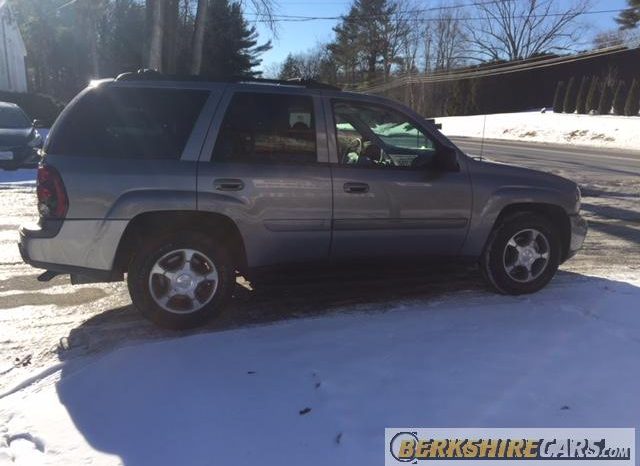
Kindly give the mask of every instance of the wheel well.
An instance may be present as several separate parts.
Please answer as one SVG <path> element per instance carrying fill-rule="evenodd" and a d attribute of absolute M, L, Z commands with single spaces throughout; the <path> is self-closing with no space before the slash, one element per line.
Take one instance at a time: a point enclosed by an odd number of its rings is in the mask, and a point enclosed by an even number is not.
<path fill-rule="evenodd" d="M 189 230 L 196 230 L 203 231 L 227 245 L 236 261 L 238 270 L 242 273 L 246 272 L 247 266 L 246 254 L 243 240 L 239 230 L 235 223 L 228 217 L 220 214 L 204 212 L 160 211 L 140 214 L 133 218 L 128 224 L 123 234 L 118 247 L 114 264 L 114 270 L 122 273 L 126 272 L 133 255 L 144 239 L 144 234 L 148 232 L 155 234 L 159 232 L 165 233 L 170 231 Z"/>
<path fill-rule="evenodd" d="M 569 251 L 571 236 L 571 226 L 569 216 L 563 208 L 557 205 L 541 203 L 519 203 L 509 205 L 503 208 L 495 222 L 494 227 L 500 224 L 504 218 L 516 213 L 531 212 L 538 214 L 547 218 L 557 227 L 561 237 L 562 252 L 561 257 L 561 261 L 566 260 Z"/>

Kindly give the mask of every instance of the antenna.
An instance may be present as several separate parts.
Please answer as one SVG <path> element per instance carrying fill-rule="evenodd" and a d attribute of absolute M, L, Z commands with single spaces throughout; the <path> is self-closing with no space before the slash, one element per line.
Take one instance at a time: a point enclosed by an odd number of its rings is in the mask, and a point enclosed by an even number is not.
<path fill-rule="evenodd" d="M 481 162 L 483 160 L 484 144 L 485 139 L 485 135 L 486 123 L 487 115 L 485 114 L 483 118 L 483 122 L 482 137 L 481 141 L 480 158 Z"/>

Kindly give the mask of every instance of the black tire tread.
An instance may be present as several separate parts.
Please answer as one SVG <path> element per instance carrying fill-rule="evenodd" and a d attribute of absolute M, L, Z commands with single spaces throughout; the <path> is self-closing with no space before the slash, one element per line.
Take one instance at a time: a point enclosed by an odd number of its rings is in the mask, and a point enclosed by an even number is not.
<path fill-rule="evenodd" d="M 231 296 L 235 283 L 235 268 L 232 260 L 223 244 L 216 242 L 212 237 L 196 231 L 183 230 L 164 233 L 143 242 L 130 263 L 127 276 L 127 282 L 131 298 L 135 307 L 148 319 L 161 327 L 174 330 L 184 330 L 201 326 L 218 314 Z M 188 248 L 197 249 L 207 253 L 214 262 L 218 270 L 219 278 L 218 290 L 212 301 L 201 309 L 193 313 L 182 315 L 169 313 L 156 304 L 148 290 L 148 274 L 157 259 L 168 252 L 181 248 Z"/>
<path fill-rule="evenodd" d="M 548 284 L 555 274 L 559 265 L 561 248 L 560 236 L 550 219 L 536 212 L 526 211 L 520 211 L 507 216 L 496 225 L 489 236 L 485 249 L 481 257 L 480 266 L 483 277 L 492 288 L 501 294 L 516 295 L 533 293 L 538 291 Z M 529 227 L 538 227 L 546 232 L 551 248 L 550 263 L 547 268 L 539 278 L 530 283 L 524 284 L 514 281 L 505 276 L 501 276 L 501 271 L 496 269 L 492 264 L 496 259 L 493 255 L 496 245 L 502 253 L 501 241 L 507 236 L 514 234 L 519 229 L 531 228 Z"/>

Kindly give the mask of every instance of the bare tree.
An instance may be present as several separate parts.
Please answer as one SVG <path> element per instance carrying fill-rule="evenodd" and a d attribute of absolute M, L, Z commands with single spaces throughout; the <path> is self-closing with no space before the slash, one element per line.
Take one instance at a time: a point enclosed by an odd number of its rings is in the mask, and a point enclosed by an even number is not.
<path fill-rule="evenodd" d="M 625 35 L 623 31 L 619 30 L 613 30 L 600 33 L 595 36 L 593 40 L 593 45 L 594 49 L 602 49 L 612 47 L 616 47 L 621 46 L 625 44 Z"/>
<path fill-rule="evenodd" d="M 422 45 L 423 39 L 420 29 L 415 27 L 410 27 L 402 44 L 402 71 L 406 73 L 414 73 L 418 71 L 418 56 Z"/>
<path fill-rule="evenodd" d="M 332 63 L 332 56 L 326 44 L 318 44 L 313 48 L 305 52 L 296 54 L 289 54 L 283 63 L 278 65 L 269 67 L 265 70 L 265 75 L 274 76 L 280 79 L 290 79 L 295 78 L 310 79 L 324 81 L 335 81 L 334 76 L 335 72 L 332 70 L 336 65 Z"/>
<path fill-rule="evenodd" d="M 405 58 L 402 53 L 406 48 L 412 28 L 411 23 L 411 15 L 415 15 L 408 0 L 396 0 L 390 4 L 392 8 L 389 13 L 389 18 L 385 18 L 385 21 L 381 21 L 381 48 L 380 52 L 383 66 L 383 75 L 385 82 L 390 77 L 393 65 L 402 65 Z"/>
<path fill-rule="evenodd" d="M 429 73 L 432 69 L 432 64 L 433 44 L 434 42 L 432 26 L 429 22 L 427 22 L 422 31 L 422 46 L 423 66 L 423 70 L 425 74 Z"/>
<path fill-rule="evenodd" d="M 151 8 L 151 35 L 148 60 L 148 67 L 160 71 L 163 69 L 163 37 L 165 21 L 165 0 L 147 0 L 147 8 Z"/>
<path fill-rule="evenodd" d="M 99 15 L 104 13 L 106 5 L 104 1 L 93 1 L 93 2 L 85 0 L 85 2 L 78 4 L 79 12 L 79 22 L 84 23 L 86 33 L 85 38 L 87 42 L 90 60 L 92 77 L 98 77 L 100 74 L 100 69 L 98 51 L 98 29 L 97 25 Z"/>
<path fill-rule="evenodd" d="M 466 54 L 466 38 L 462 16 L 465 12 L 459 8 L 453 9 L 442 9 L 438 11 L 437 15 L 432 17 L 431 32 L 433 52 L 432 58 L 433 62 L 433 69 L 437 71 L 447 71 L 462 64 Z"/>
<path fill-rule="evenodd" d="M 256 16 L 256 19 L 266 23 L 272 34 L 277 37 L 277 21 L 275 21 L 275 15 L 277 8 L 277 2 L 274 0 L 240 0 L 240 3 L 243 7 L 248 4 Z"/>
<path fill-rule="evenodd" d="M 468 36 L 472 52 L 481 60 L 510 60 L 525 59 L 539 54 L 569 50 L 577 38 L 581 28 L 577 20 L 590 6 L 590 0 L 577 0 L 570 6 L 559 6 L 559 2 L 552 0 L 501 0 L 492 2 L 476 3 L 477 20 L 468 22 L 465 29 Z"/>
<path fill-rule="evenodd" d="M 179 34 L 180 10 L 179 0 L 166 0 L 165 13 L 165 30 L 163 36 L 163 45 L 164 51 L 163 56 L 164 64 L 164 68 L 167 73 L 175 74 L 177 71 L 178 49 L 180 42 Z"/>
<path fill-rule="evenodd" d="M 208 8 L 208 0 L 198 0 L 197 11 L 195 21 L 193 40 L 192 51 L 191 69 L 190 70 L 192 74 L 196 75 L 200 73 L 202 64 L 202 58 L 206 25 L 207 12 Z"/>

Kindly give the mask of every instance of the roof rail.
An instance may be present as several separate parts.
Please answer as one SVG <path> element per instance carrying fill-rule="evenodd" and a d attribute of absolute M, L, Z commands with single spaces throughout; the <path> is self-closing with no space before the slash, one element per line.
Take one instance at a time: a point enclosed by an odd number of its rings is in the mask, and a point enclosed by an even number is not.
<path fill-rule="evenodd" d="M 161 73 L 155 70 L 143 69 L 134 72 L 127 72 L 119 75 L 114 79 L 117 81 L 186 81 L 236 83 L 267 84 L 271 85 L 292 86 L 304 87 L 309 89 L 342 90 L 335 86 L 310 79 L 301 78 L 297 78 L 285 80 L 248 77 L 239 76 L 220 79 L 209 79 L 205 77 L 193 75 L 170 75 Z"/>

